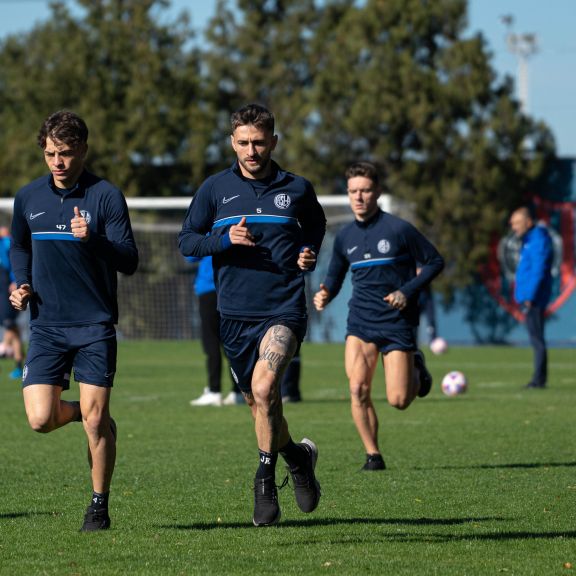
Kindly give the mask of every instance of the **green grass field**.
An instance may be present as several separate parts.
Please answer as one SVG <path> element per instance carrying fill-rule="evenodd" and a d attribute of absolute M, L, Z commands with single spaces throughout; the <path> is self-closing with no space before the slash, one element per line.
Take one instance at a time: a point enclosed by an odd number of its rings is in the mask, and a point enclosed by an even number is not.
<path fill-rule="evenodd" d="M 188 401 L 199 394 L 205 382 L 204 360 L 198 342 L 122 342 L 112 409 L 118 424 L 118 458 L 111 499 L 112 530 L 100 533 L 78 533 L 91 492 L 83 431 L 77 423 L 48 435 L 34 434 L 26 424 L 19 383 L 8 380 L 10 361 L 1 361 L 0 411 L 3 436 L 0 446 L 0 575 L 121 575 L 258 574 L 523 575 L 576 575 L 576 440 L 575 435 L 576 351 L 556 348 L 550 352 L 550 390 L 521 391 L 531 372 L 531 350 L 505 347 L 454 348 L 441 358 L 426 354 L 437 384 L 428 398 L 417 401 L 404 413 L 386 405 L 382 372 L 378 371 L 375 386 L 380 418 L 382 446 L 388 468 L 384 473 L 359 473 L 364 455 L 350 416 L 341 345 L 305 345 L 303 349 L 303 403 L 287 405 L 285 411 L 295 441 L 306 434 L 320 446 L 317 473 L 324 494 L 317 511 L 307 516 L 298 510 L 289 486 L 280 491 L 283 519 L 278 527 L 256 529 L 252 525 L 252 480 L 258 461 L 251 419 L 247 407 L 191 408 Z M 463 370 L 471 380 L 468 394 L 455 398 L 443 397 L 438 384 L 442 375 L 453 368 Z M 68 398 L 78 397 L 74 386 Z"/>

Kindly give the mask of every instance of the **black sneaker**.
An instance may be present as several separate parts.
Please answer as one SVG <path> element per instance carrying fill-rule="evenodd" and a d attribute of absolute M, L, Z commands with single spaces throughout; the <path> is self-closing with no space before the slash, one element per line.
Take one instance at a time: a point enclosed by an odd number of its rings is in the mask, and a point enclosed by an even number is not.
<path fill-rule="evenodd" d="M 89 506 L 86 511 L 82 528 L 81 527 L 81 532 L 97 531 L 102 530 L 109 529 L 111 522 L 107 509 L 95 509 Z"/>
<path fill-rule="evenodd" d="M 539 384 L 532 382 L 531 382 L 522 387 L 525 389 L 545 389 L 547 385 L 543 384 Z"/>
<path fill-rule="evenodd" d="M 418 397 L 424 397 L 428 395 L 430 391 L 432 386 L 433 380 L 432 376 L 426 367 L 423 353 L 419 350 L 413 353 L 415 367 L 419 372 L 420 387 L 418 393 Z"/>
<path fill-rule="evenodd" d="M 315 443 L 305 437 L 298 445 L 302 447 L 307 453 L 308 457 L 306 464 L 302 466 L 289 470 L 292 480 L 297 504 L 303 512 L 309 513 L 316 509 L 320 500 L 321 492 L 320 485 L 316 478 L 314 472 L 318 456 L 318 450 Z"/>
<path fill-rule="evenodd" d="M 386 469 L 385 463 L 382 456 L 379 454 L 367 454 L 366 462 L 361 469 L 363 471 L 377 471 Z"/>
<path fill-rule="evenodd" d="M 116 440 L 117 436 L 117 426 L 115 421 L 111 416 L 110 419 L 110 426 L 112 434 L 115 440 Z M 87 449 L 87 457 L 90 469 L 92 469 L 93 465 L 91 452 L 88 444 Z"/>
<path fill-rule="evenodd" d="M 278 499 L 277 487 L 273 478 L 269 477 L 262 479 L 256 478 L 254 481 L 254 508 L 253 523 L 256 527 L 273 525 L 279 522 L 281 515 Z"/>

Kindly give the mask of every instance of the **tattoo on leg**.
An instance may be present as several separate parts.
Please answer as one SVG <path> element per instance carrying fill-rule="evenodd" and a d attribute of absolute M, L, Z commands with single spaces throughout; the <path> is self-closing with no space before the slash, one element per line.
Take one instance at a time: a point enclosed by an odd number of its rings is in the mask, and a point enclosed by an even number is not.
<path fill-rule="evenodd" d="M 259 360 L 264 360 L 268 362 L 268 367 L 272 372 L 277 373 L 287 364 L 287 356 L 284 354 L 280 354 L 272 351 L 267 348 L 264 352 L 260 355 Z"/>
<path fill-rule="evenodd" d="M 285 354 L 277 354 L 276 352 L 272 352 L 272 350 L 264 350 L 264 354 L 261 355 L 259 359 L 268 361 L 268 369 L 277 374 L 287 363 Z"/>
<path fill-rule="evenodd" d="M 291 330 L 284 326 L 283 325 L 273 326 L 270 332 L 268 341 L 266 343 L 264 349 L 260 355 L 258 360 L 267 361 L 269 370 L 277 374 L 286 367 L 296 350 L 296 344 L 295 337 Z"/>
<path fill-rule="evenodd" d="M 290 347 L 291 342 L 294 338 L 293 334 L 287 327 L 282 325 L 274 326 L 273 325 L 270 337 L 270 343 L 276 342 L 283 346 Z"/>

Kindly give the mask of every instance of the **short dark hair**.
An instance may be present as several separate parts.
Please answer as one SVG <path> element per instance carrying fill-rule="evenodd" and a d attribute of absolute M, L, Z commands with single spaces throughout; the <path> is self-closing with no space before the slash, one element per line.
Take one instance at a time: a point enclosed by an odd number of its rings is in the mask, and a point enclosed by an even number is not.
<path fill-rule="evenodd" d="M 523 215 L 525 217 L 530 219 L 533 221 L 537 220 L 536 219 L 536 214 L 534 209 L 533 206 L 524 204 L 519 206 L 512 211 L 511 215 L 514 214 L 519 213 Z"/>
<path fill-rule="evenodd" d="M 61 142 L 75 148 L 81 144 L 85 144 L 88 139 L 88 129 L 86 124 L 83 119 L 73 112 L 64 110 L 60 110 L 50 115 L 43 123 L 39 131 L 37 141 L 39 146 L 45 150 L 47 137 L 56 142 Z"/>
<path fill-rule="evenodd" d="M 231 116 L 231 122 L 232 132 L 240 126 L 252 125 L 258 128 L 274 133 L 275 125 L 274 115 L 266 107 L 256 104 L 248 104 L 235 111 Z"/>
<path fill-rule="evenodd" d="M 355 177 L 364 177 L 372 180 L 374 184 L 378 187 L 379 185 L 379 171 L 377 167 L 372 163 L 364 161 L 360 161 L 352 164 L 346 169 L 345 176 L 346 180 Z"/>

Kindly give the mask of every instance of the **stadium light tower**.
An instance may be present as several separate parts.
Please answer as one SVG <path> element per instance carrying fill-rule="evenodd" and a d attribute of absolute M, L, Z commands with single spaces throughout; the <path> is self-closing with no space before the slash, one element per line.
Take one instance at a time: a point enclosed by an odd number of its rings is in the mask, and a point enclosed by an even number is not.
<path fill-rule="evenodd" d="M 524 114 L 528 114 L 529 103 L 528 59 L 538 51 L 537 35 L 533 33 L 516 34 L 512 30 L 514 19 L 512 15 L 506 15 L 501 17 L 502 22 L 508 28 L 508 32 L 506 36 L 506 42 L 509 51 L 518 57 L 518 98 L 520 103 L 521 109 Z"/>

